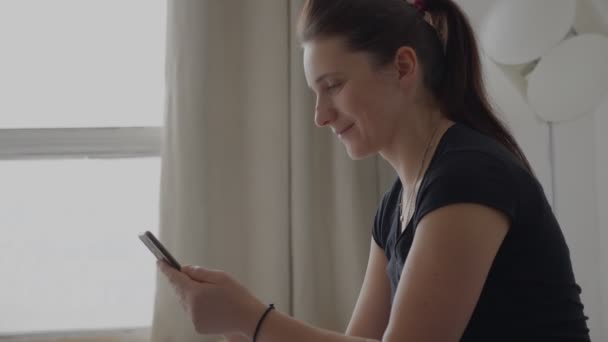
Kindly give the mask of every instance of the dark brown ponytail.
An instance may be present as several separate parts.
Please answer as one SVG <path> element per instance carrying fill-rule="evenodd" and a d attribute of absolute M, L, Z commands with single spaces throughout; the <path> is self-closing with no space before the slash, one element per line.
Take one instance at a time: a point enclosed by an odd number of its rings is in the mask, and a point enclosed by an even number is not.
<path fill-rule="evenodd" d="M 461 9 L 451 0 L 423 0 L 424 7 L 438 23 L 445 26 L 430 25 L 417 7 L 408 4 L 406 0 L 306 0 L 298 25 L 299 41 L 304 42 L 317 38 L 332 37 L 343 37 L 350 51 L 365 51 L 370 53 L 376 66 L 383 66 L 392 61 L 397 50 L 402 46 L 410 46 L 415 50 L 422 65 L 425 85 L 430 90 L 449 119 L 462 123 L 497 140 L 517 157 L 527 169 L 532 172 L 529 162 L 511 134 L 495 114 L 487 98 L 481 71 L 481 63 L 477 43 L 471 25 Z M 437 30 L 446 34 L 443 42 Z"/>
<path fill-rule="evenodd" d="M 443 78 L 438 90 L 437 98 L 451 120 L 463 123 L 481 132 L 493 137 L 501 143 L 508 149 L 531 171 L 531 167 L 523 152 L 505 126 L 494 113 L 487 97 L 481 70 L 481 64 L 478 46 L 473 30 L 468 20 L 460 8 L 451 0 L 427 0 L 426 5 L 428 10 L 444 16 L 448 31 L 445 53 L 445 68 Z"/>

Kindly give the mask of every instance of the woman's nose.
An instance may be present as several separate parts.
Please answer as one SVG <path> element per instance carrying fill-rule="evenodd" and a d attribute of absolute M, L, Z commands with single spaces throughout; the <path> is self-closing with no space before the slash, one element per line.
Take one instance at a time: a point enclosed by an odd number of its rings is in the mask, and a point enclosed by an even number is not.
<path fill-rule="evenodd" d="M 336 111 L 332 107 L 327 105 L 328 104 L 323 105 L 318 101 L 315 110 L 315 124 L 319 127 L 323 127 L 329 124 L 335 120 L 336 116 Z"/>

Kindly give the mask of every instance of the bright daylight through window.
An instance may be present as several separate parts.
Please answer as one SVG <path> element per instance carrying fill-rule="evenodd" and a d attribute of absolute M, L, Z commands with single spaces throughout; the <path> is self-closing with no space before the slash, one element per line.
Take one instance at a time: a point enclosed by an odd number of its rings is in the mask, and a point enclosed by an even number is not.
<path fill-rule="evenodd" d="M 163 118 L 165 89 L 164 80 L 166 0 L 1 0 L 0 6 L 0 168 L 0 268 L 3 274 L 0 286 L 0 335 L 145 327 L 151 324 L 155 275 L 154 260 L 136 236 L 138 232 L 149 230 L 156 233 L 158 222 L 160 167 L 160 134 Z"/>

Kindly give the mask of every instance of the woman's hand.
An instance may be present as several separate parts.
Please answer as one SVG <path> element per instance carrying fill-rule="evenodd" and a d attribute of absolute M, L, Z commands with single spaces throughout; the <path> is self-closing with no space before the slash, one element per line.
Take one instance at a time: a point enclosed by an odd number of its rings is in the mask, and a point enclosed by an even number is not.
<path fill-rule="evenodd" d="M 258 320 L 266 309 L 265 305 L 256 298 L 243 286 L 230 275 L 222 271 L 207 269 L 190 265 L 182 267 L 180 272 L 169 266 L 164 262 L 156 262 L 160 269 L 172 285 L 180 300 L 182 307 L 188 312 L 197 332 L 201 334 L 224 334 L 234 336 L 250 337 L 253 333 Z"/>

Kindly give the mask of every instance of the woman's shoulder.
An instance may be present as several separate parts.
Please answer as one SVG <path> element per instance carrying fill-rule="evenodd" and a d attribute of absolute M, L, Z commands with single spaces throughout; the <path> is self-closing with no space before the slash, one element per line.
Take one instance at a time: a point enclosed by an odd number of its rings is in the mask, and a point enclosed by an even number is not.
<path fill-rule="evenodd" d="M 522 172 L 525 168 L 514 155 L 495 140 L 461 124 L 456 124 L 449 129 L 437 150 L 420 188 L 418 199 L 420 218 L 431 211 L 450 204 L 461 203 L 477 203 L 498 209 L 506 214 L 511 218 L 515 217 L 522 195 L 521 189 L 527 182 L 522 179 L 533 176 Z"/>
<path fill-rule="evenodd" d="M 447 131 L 443 139 L 429 168 L 428 173 L 437 176 L 444 174 L 452 174 L 455 172 L 461 171 L 472 176 L 480 173 L 485 174 L 493 170 L 497 172 L 504 177 L 504 181 L 513 180 L 524 178 L 534 177 L 531 173 L 515 155 L 495 139 L 461 123 L 456 123 Z"/>

